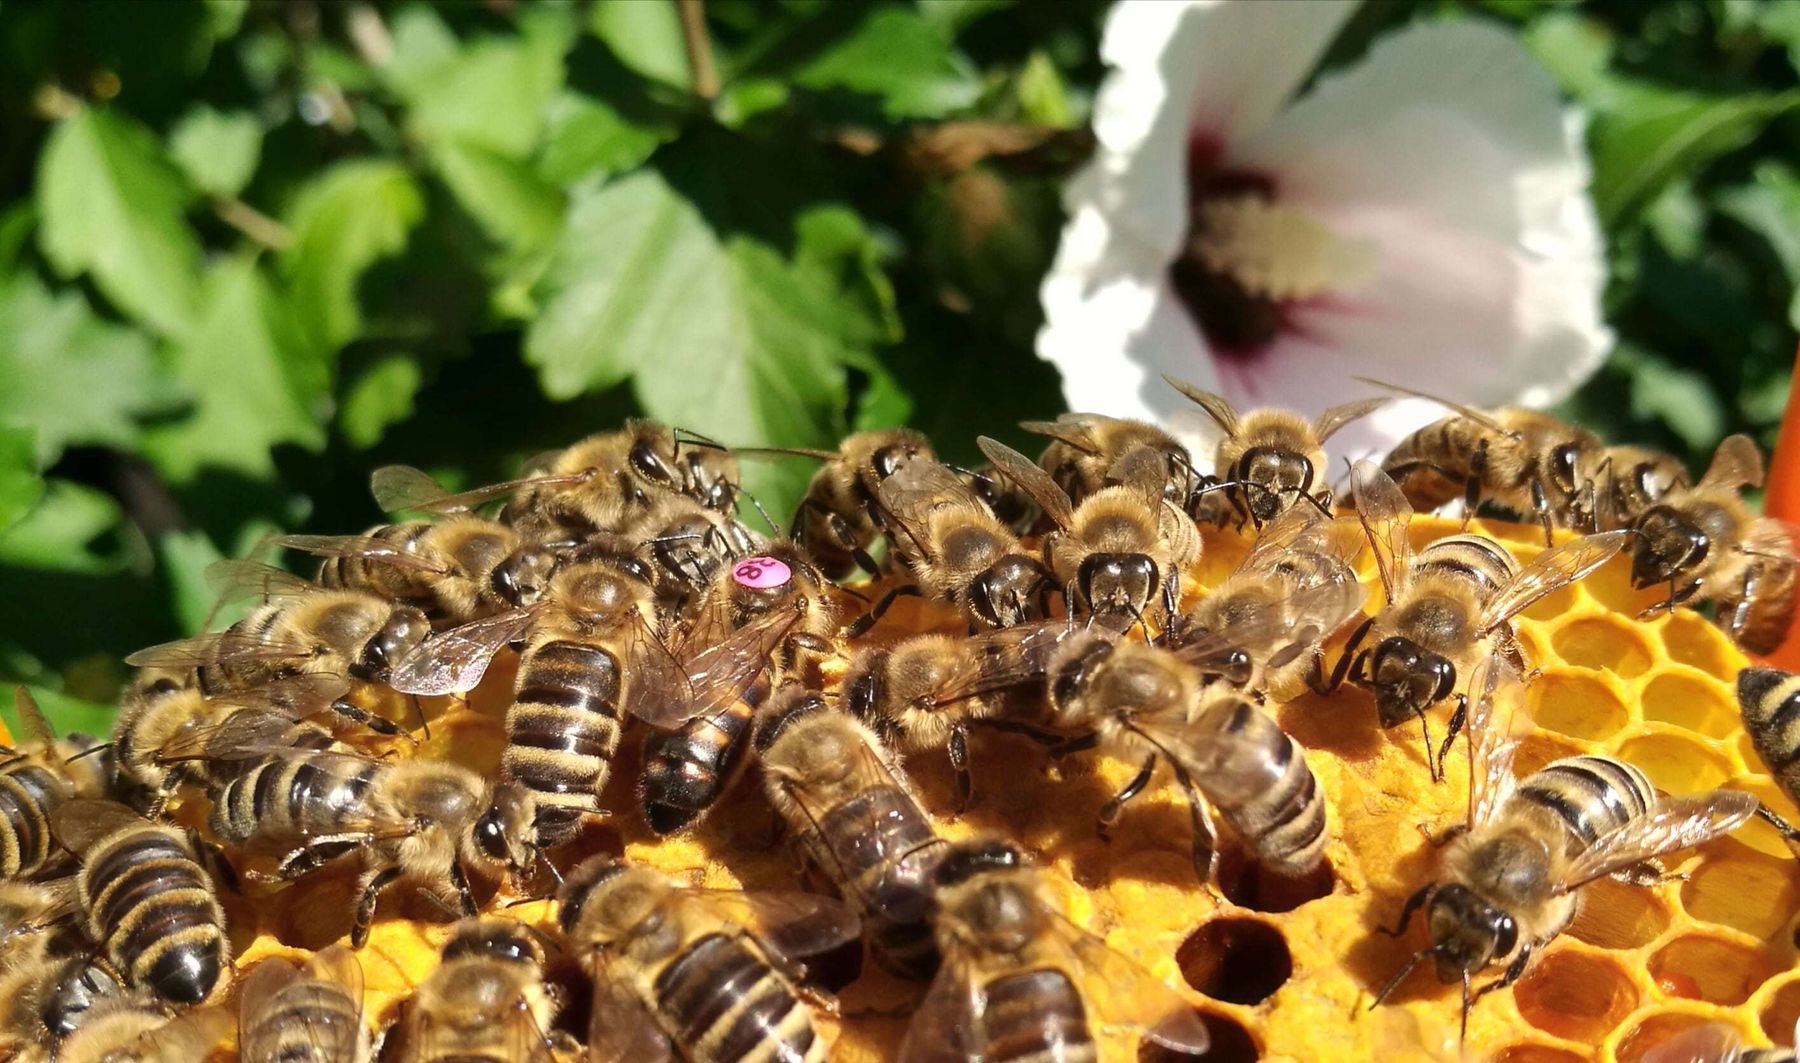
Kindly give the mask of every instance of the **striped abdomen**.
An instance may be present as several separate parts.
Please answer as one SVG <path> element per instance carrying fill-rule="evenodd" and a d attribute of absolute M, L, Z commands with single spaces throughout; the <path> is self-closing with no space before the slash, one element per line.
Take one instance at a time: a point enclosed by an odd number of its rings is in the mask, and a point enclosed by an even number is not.
<path fill-rule="evenodd" d="M 1800 793 L 1800 676 L 1772 668 L 1754 667 L 1741 671 L 1737 682 L 1738 698 L 1744 726 L 1758 754 L 1791 796 Z"/>
<path fill-rule="evenodd" d="M 1100 1058 L 1087 1023 L 1085 1007 L 1078 989 L 1064 972 L 1049 967 L 994 978 L 983 985 L 985 1004 L 982 1013 L 981 1060 L 986 1063 L 1090 1063 Z"/>
<path fill-rule="evenodd" d="M 1256 763 L 1243 763 L 1229 756 L 1214 771 L 1198 772 L 1195 781 L 1244 844 L 1264 864 L 1285 875 L 1302 875 L 1314 869 L 1322 858 L 1327 835 L 1324 798 L 1300 749 L 1271 718 L 1243 699 L 1235 698 L 1203 713 L 1194 725 L 1198 728 L 1216 727 L 1230 739 L 1220 747 L 1232 751 L 1251 749 L 1262 751 Z"/>
<path fill-rule="evenodd" d="M 0 880 L 29 875 L 41 869 L 55 850 L 50 828 L 50 815 L 57 805 L 70 796 L 69 787 L 63 778 L 48 768 L 29 760 L 18 760 L 0 772 Z"/>
<path fill-rule="evenodd" d="M 939 958 L 929 921 L 932 873 L 946 846 L 909 793 L 893 785 L 865 789 L 820 817 L 819 829 L 802 838 L 816 866 L 831 877 L 846 898 L 857 904 L 874 959 L 886 970 L 900 977 L 922 981 L 937 969 Z"/>
<path fill-rule="evenodd" d="M 147 824 L 140 829 L 119 831 L 87 851 L 76 885 L 94 937 L 113 964 L 127 975 L 130 983 L 179 1004 L 194 1004 L 204 999 L 216 983 L 225 958 L 224 915 L 207 876 L 180 834 L 171 829 Z"/>
<path fill-rule="evenodd" d="M 1410 503 L 1418 510 L 1433 509 L 1463 495 L 1477 448 L 1487 432 L 1476 421 L 1453 415 L 1423 427 L 1397 444 L 1382 463 L 1382 469 L 1395 479 Z"/>
<path fill-rule="evenodd" d="M 344 554 L 322 560 L 316 581 L 326 588 L 367 590 L 391 598 L 418 598 L 429 593 L 427 583 L 430 573 L 355 554 Z M 373 528 L 365 533 L 365 537 L 402 552 L 413 553 L 419 540 L 435 527 L 431 522 L 410 521 Z"/>
<path fill-rule="evenodd" d="M 619 702 L 622 678 L 617 657 L 602 647 L 571 641 L 553 641 L 527 648 L 521 659 L 514 702 L 506 717 L 508 743 L 502 757 L 503 778 L 521 784 L 535 794 L 540 810 L 537 828 L 539 844 L 551 845 L 574 830 L 582 814 L 599 811 L 599 798 L 620 740 Z"/>
<path fill-rule="evenodd" d="M 196 682 L 202 693 L 211 696 L 257 686 L 297 671 L 298 659 L 293 663 L 254 658 L 239 653 L 236 658 L 228 651 L 214 654 L 196 669 Z M 291 602 L 274 602 L 258 607 L 227 630 L 228 638 L 220 645 L 238 648 L 261 642 L 269 642 L 286 616 Z"/>
<path fill-rule="evenodd" d="M 732 782 L 744 762 L 751 722 L 758 707 L 766 700 L 771 686 L 765 671 L 745 693 L 718 711 L 694 718 L 675 731 L 656 731 L 645 737 L 640 785 L 642 808 L 647 824 L 659 834 L 669 834 L 687 827 L 710 809 Z"/>
<path fill-rule="evenodd" d="M 1414 563 L 1415 575 L 1437 572 L 1480 586 L 1483 601 L 1511 580 L 1519 570 L 1518 563 L 1503 546 L 1482 535 L 1453 535 L 1433 542 L 1419 552 Z"/>
<path fill-rule="evenodd" d="M 1603 755 L 1584 755 L 1557 760 L 1520 782 L 1508 801 L 1539 807 L 1552 813 L 1566 830 L 1565 855 L 1572 856 L 1584 851 L 1598 839 L 1646 812 L 1656 799 L 1654 786 L 1639 768 Z"/>
<path fill-rule="evenodd" d="M 341 986 L 317 979 L 298 979 L 274 995 L 244 1029 L 240 1047 L 242 1063 L 351 1063 L 356 1060 L 361 1026 L 361 1001 L 353 1001 Z"/>
<path fill-rule="evenodd" d="M 680 1055 L 691 1063 L 796 1063 L 825 1060 L 825 1048 L 811 1026 L 810 1016 L 790 986 L 748 936 L 713 933 L 695 940 L 659 971 L 653 984 L 655 1014 L 662 1028 L 680 1047 Z"/>
<path fill-rule="evenodd" d="M 229 781 L 215 796 L 211 827 L 222 840 L 239 844 L 256 837 L 292 839 L 340 833 L 351 816 L 363 816 L 367 807 L 367 795 L 384 765 L 379 761 L 338 754 L 299 753 L 290 756 L 267 759 Z"/>

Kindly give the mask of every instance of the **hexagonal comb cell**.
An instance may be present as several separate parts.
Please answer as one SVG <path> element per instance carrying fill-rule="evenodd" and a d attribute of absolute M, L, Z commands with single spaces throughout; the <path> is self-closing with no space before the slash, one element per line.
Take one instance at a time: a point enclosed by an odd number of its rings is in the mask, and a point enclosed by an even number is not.
<path fill-rule="evenodd" d="M 1765 775 L 1750 775 L 1733 779 L 1729 787 L 1752 793 L 1768 808 L 1791 824 L 1800 823 L 1800 813 L 1787 793 Z M 1759 852 L 1792 862 L 1795 856 L 1777 831 L 1758 816 L 1750 820 L 1732 835 L 1737 841 Z M 1753 769 L 1760 766 L 1760 762 L 1754 762 Z"/>
<path fill-rule="evenodd" d="M 1542 768 L 1553 761 L 1589 752 L 1591 747 L 1553 733 L 1535 732 L 1527 735 L 1522 739 L 1514 757 L 1514 771 L 1521 778 Z"/>
<path fill-rule="evenodd" d="M 1711 934 L 1701 932 L 1679 936 L 1661 947 L 1649 959 L 1649 974 L 1660 981 L 1666 973 L 1676 975 L 1691 982 L 1700 999 L 1715 1004 L 1736 1005 L 1745 1001 L 1758 986 L 1775 972 L 1775 966 L 1761 950 Z"/>
<path fill-rule="evenodd" d="M 1658 788 L 1669 794 L 1686 794 L 1718 787 L 1732 774 L 1731 765 L 1724 757 L 1705 746 L 1695 737 L 1679 731 L 1657 731 L 1625 740 L 1619 745 L 1617 755 L 1643 770 Z"/>
<path fill-rule="evenodd" d="M 1691 919 L 1727 926 L 1762 940 L 1773 938 L 1787 923 L 1800 899 L 1800 876 L 1791 860 L 1764 855 L 1734 840 L 1724 839 L 1702 849 L 1702 860 L 1690 872 L 1680 891 L 1681 904 Z"/>
<path fill-rule="evenodd" d="M 1601 740 L 1612 736 L 1630 721 L 1629 709 L 1600 677 L 1569 671 L 1546 671 L 1527 687 L 1531 719 L 1539 726 L 1579 739 Z"/>
<path fill-rule="evenodd" d="M 1578 915 L 1568 932 L 1577 939 L 1608 949 L 1634 949 L 1648 944 L 1660 936 L 1670 925 L 1671 913 L 1655 891 L 1604 877 L 1582 889 Z"/>
<path fill-rule="evenodd" d="M 1692 612 L 1678 612 L 1664 620 L 1660 630 L 1660 637 L 1670 659 L 1722 677 L 1730 677 L 1736 670 L 1737 651 L 1731 646 L 1726 636 L 1704 618 Z"/>
<path fill-rule="evenodd" d="M 1609 958 L 1565 948 L 1547 954 L 1514 988 L 1514 999 L 1519 1012 L 1531 1025 L 1547 1033 L 1570 1040 L 1596 1043 L 1615 1027 L 1638 1005 L 1639 990 L 1625 970 Z"/>
<path fill-rule="evenodd" d="M 1758 1014 L 1758 1021 L 1765 1035 L 1775 1044 L 1785 1046 L 1795 1045 L 1796 1024 L 1800 1022 L 1800 979 L 1793 979 L 1781 985 L 1768 995 Z"/>
<path fill-rule="evenodd" d="M 1185 980 L 1195 989 L 1213 999 L 1240 1004 L 1258 1004 L 1272 996 L 1293 974 L 1292 956 L 1279 928 L 1258 920 L 1235 918 L 1209 920 L 1195 931 L 1180 945 L 1175 958 Z"/>
<path fill-rule="evenodd" d="M 1637 677 L 1648 669 L 1653 659 L 1653 649 L 1631 621 L 1617 615 L 1589 615 L 1571 619 L 1555 631 L 1551 639 L 1553 651 L 1565 663 L 1576 666 L 1609 671 L 1627 678 Z"/>
<path fill-rule="evenodd" d="M 1652 676 L 1643 688 L 1640 703 L 1645 720 L 1672 724 L 1714 738 L 1726 738 L 1740 732 L 1741 724 L 1737 707 L 1730 693 L 1716 680 L 1697 673 L 1682 671 L 1668 671 Z"/>
<path fill-rule="evenodd" d="M 1688 1029 L 1716 1020 L 1704 1015 L 1678 1011 L 1671 1011 L 1649 1015 L 1641 1020 L 1619 1041 L 1615 1056 L 1619 1063 L 1637 1063 L 1653 1049 Z"/>

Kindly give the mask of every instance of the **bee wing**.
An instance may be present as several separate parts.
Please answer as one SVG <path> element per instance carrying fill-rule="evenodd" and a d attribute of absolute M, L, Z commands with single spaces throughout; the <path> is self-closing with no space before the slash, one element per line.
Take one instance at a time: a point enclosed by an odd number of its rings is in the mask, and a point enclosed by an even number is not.
<path fill-rule="evenodd" d="M 650 667 L 674 665 L 679 669 L 672 682 L 644 682 L 641 669 L 630 680 L 625 698 L 627 710 L 657 727 L 672 727 L 720 710 L 739 699 L 769 665 L 774 652 L 800 617 L 797 608 L 775 608 L 723 637 L 675 660 L 648 628 L 642 625 L 638 644 L 643 655 L 654 659 Z"/>
<path fill-rule="evenodd" d="M 355 557 L 403 568 L 439 574 L 446 573 L 448 569 L 425 558 L 384 541 L 367 535 L 322 535 L 293 534 L 273 536 L 269 541 L 278 546 L 328 558 L 344 558 Z"/>
<path fill-rule="evenodd" d="M 1660 855 L 1696 846 L 1736 828 L 1756 812 L 1759 804 L 1754 794 L 1724 789 L 1662 798 L 1645 813 L 1602 837 L 1568 864 L 1554 888 L 1564 894 L 1586 883 Z"/>
<path fill-rule="evenodd" d="M 1333 406 L 1323 411 L 1315 422 L 1313 428 L 1316 439 L 1322 443 L 1348 424 L 1367 416 L 1388 402 L 1387 397 L 1378 397 Z"/>
<path fill-rule="evenodd" d="M 1230 402 L 1223 397 L 1168 375 L 1164 374 L 1163 379 L 1186 398 L 1198 405 L 1215 421 L 1222 432 L 1227 436 L 1236 435 L 1239 425 L 1239 414 Z"/>
<path fill-rule="evenodd" d="M 24 685 L 16 685 L 14 691 L 15 708 L 20 722 L 22 745 L 28 744 L 40 746 L 48 751 L 54 751 L 56 736 L 54 729 L 42 712 L 35 698 Z"/>
<path fill-rule="evenodd" d="M 1228 628 L 1202 633 L 1173 650 L 1178 657 L 1204 671 L 1214 674 L 1230 666 L 1232 657 L 1240 653 L 1271 666 L 1280 666 L 1296 654 L 1327 638 L 1361 610 L 1367 592 L 1348 569 L 1340 577 L 1296 587 L 1285 597 L 1284 606 L 1275 604 L 1248 617 L 1234 617 Z"/>
<path fill-rule="evenodd" d="M 265 1050 L 269 1047 L 261 1043 L 262 1039 L 253 1036 L 256 1021 L 268 1008 L 271 1001 L 283 991 L 301 980 L 301 971 L 284 957 L 272 956 L 259 962 L 244 979 L 239 994 L 239 1039 L 241 1050 L 250 1058 L 262 1058 L 259 1049 Z"/>
<path fill-rule="evenodd" d="M 1045 470 L 1019 452 L 989 437 L 982 436 L 977 439 L 978 446 L 999 473 L 1009 479 L 1034 502 L 1057 527 L 1066 529 L 1073 520 L 1073 505 L 1067 495 Z"/>
<path fill-rule="evenodd" d="M 380 509 L 389 513 L 407 510 L 442 513 L 467 511 L 523 487 L 550 484 L 582 482 L 590 478 L 588 473 L 527 477 L 492 484 L 453 494 L 434 478 L 418 468 L 405 465 L 390 465 L 377 468 L 370 476 L 371 493 Z"/>
<path fill-rule="evenodd" d="M 1436 403 L 1491 430 L 1518 439 L 1518 434 L 1508 429 L 1490 415 L 1482 411 L 1433 394 L 1394 384 L 1359 376 L 1354 378 L 1359 382 L 1382 388 L 1399 394 L 1422 399 Z"/>
<path fill-rule="evenodd" d="M 595 987 L 588 1037 L 590 1063 L 671 1063 L 673 1056 L 670 1042 L 635 995 L 631 994 L 602 969 L 594 979 Z"/>
<path fill-rule="evenodd" d="M 190 671 L 214 659 L 239 663 L 284 661 L 308 655 L 307 648 L 292 642 L 270 640 L 240 631 L 226 630 L 168 642 L 141 649 L 127 656 L 125 662 L 136 667 L 165 669 L 176 672 Z"/>
<path fill-rule="evenodd" d="M 1742 1039 L 1736 1030 L 1726 1024 L 1714 1022 L 1686 1029 L 1654 1047 L 1642 1057 L 1642 1063 L 1736 1063 L 1741 1057 Z"/>
<path fill-rule="evenodd" d="M 1412 507 L 1393 480 L 1375 462 L 1359 461 L 1352 467 L 1351 488 L 1358 519 L 1373 551 L 1388 601 L 1392 602 L 1404 591 L 1411 568 L 1411 546 L 1408 529 L 1413 513 Z"/>
<path fill-rule="evenodd" d="M 74 799 L 60 803 L 51 816 L 51 829 L 58 842 L 66 849 L 79 856 L 96 842 L 120 829 L 148 822 L 145 818 L 126 806 L 114 801 L 95 799 Z"/>
<path fill-rule="evenodd" d="M 1063 946 L 1068 950 L 1082 975 L 1076 980 L 1099 1025 L 1141 1033 L 1145 1037 L 1177 1052 L 1200 1054 L 1210 1047 L 1210 1037 L 1191 1006 L 1160 979 L 1128 957 L 1107 945 L 1104 941 L 1057 914 L 1052 923 Z"/>
<path fill-rule="evenodd" d="M 1623 529 L 1582 537 L 1543 551 L 1527 565 L 1484 606 L 1478 625 L 1484 631 L 1493 629 L 1553 592 L 1583 578 L 1615 556 L 1629 543 L 1635 533 Z"/>
<path fill-rule="evenodd" d="M 216 1005 L 190 1011 L 142 1035 L 134 1047 L 106 1058 L 176 1060 L 204 1059 L 232 1026 L 232 1015 L 225 1007 Z"/>
<path fill-rule="evenodd" d="M 981 1058 L 982 1047 L 976 1038 L 985 1001 L 979 989 L 979 982 L 966 959 L 960 956 L 946 956 L 929 990 L 913 1014 L 897 1057 L 898 1063 L 964 1063 Z"/>
<path fill-rule="evenodd" d="M 291 719 L 301 719 L 326 710 L 332 703 L 350 690 L 351 682 L 346 676 L 332 672 L 307 672 L 278 678 L 257 686 L 211 695 L 209 700 L 223 708 L 251 708 L 275 711 Z"/>
<path fill-rule="evenodd" d="M 749 929 L 773 955 L 791 960 L 823 952 L 856 938 L 861 930 L 859 917 L 849 906 L 836 899 L 815 894 L 787 891 L 744 891 L 693 888 L 677 891 L 684 902 L 697 904 L 732 923 Z"/>
<path fill-rule="evenodd" d="M 1030 421 L 1020 422 L 1019 427 L 1028 433 L 1052 439 L 1089 454 L 1096 454 L 1102 449 L 1090 426 L 1094 423 L 1111 419 L 1099 415 L 1072 413 L 1059 416 L 1055 421 Z"/>
<path fill-rule="evenodd" d="M 536 610 L 519 609 L 478 620 L 431 635 L 398 662 L 392 671 L 388 686 L 401 693 L 420 695 L 439 695 L 465 692 L 478 685 L 495 655 L 510 642 L 520 637 L 528 630 Z"/>
<path fill-rule="evenodd" d="M 264 708 L 243 708 L 195 725 L 183 728 L 156 750 L 154 761 L 164 764 L 203 759 L 220 760 L 256 759 L 272 752 L 289 752 L 293 747 L 283 741 L 297 725 L 293 719 L 277 711 Z"/>
<path fill-rule="evenodd" d="M 933 461 L 913 461 L 905 464 L 893 474 L 880 481 L 876 489 L 876 504 L 889 530 L 897 530 L 909 540 L 913 551 L 924 554 L 928 547 L 926 520 L 931 512 L 946 505 L 974 505 L 985 511 L 986 507 L 977 494 L 949 468 Z"/>
<path fill-rule="evenodd" d="M 932 691 L 932 697 L 939 705 L 993 693 L 1042 679 L 1056 650 L 1072 632 L 1063 620 L 1054 620 L 985 632 L 962 640 L 963 650 L 955 667 Z M 1075 634 L 1085 633 L 1083 628 L 1075 628 Z"/>
<path fill-rule="evenodd" d="M 364 974 L 355 952 L 341 945 L 334 945 L 311 955 L 305 963 L 309 977 L 338 986 L 356 1006 L 357 1013 L 360 1017 L 363 999 Z"/>
<path fill-rule="evenodd" d="M 1701 478 L 1700 486 L 1735 488 L 1762 486 L 1764 478 L 1764 467 L 1762 457 L 1754 442 L 1746 435 L 1739 433 L 1726 437 L 1719 445 L 1708 468 Z"/>
<path fill-rule="evenodd" d="M 697 693 L 683 662 L 641 616 L 626 627 L 619 639 L 624 680 L 622 706 L 626 713 L 659 727 L 670 728 L 679 726 L 705 710 L 696 707 Z M 714 678 L 721 683 L 726 662 L 716 652 L 708 655 L 719 672 Z M 755 677 L 753 672 L 745 684 Z"/>
<path fill-rule="evenodd" d="M 319 592 L 320 588 L 309 580 L 267 563 L 246 559 L 223 559 L 209 564 L 205 571 L 205 580 L 221 601 L 232 601 L 255 596 L 265 600 L 298 597 Z"/>
<path fill-rule="evenodd" d="M 1473 828 L 1488 822 L 1510 794 L 1514 786 L 1513 760 L 1525 722 L 1519 677 L 1502 655 L 1495 653 L 1482 660 L 1472 678 L 1466 729 L 1470 764 L 1468 827 Z"/>

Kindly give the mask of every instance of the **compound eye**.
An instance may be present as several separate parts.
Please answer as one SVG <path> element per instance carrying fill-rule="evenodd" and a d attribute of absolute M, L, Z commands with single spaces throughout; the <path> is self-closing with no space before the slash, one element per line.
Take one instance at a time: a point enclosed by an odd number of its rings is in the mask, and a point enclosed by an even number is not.
<path fill-rule="evenodd" d="M 1494 922 L 1494 927 L 1496 934 L 1496 958 L 1509 954 L 1517 943 L 1517 926 L 1515 920 L 1508 914 L 1500 912 Z"/>
<path fill-rule="evenodd" d="M 632 446 L 629 459 L 633 468 L 648 478 L 660 483 L 671 484 L 675 482 L 675 475 L 656 448 L 655 441 L 646 439 L 638 442 Z"/>
<path fill-rule="evenodd" d="M 1429 665 L 1431 672 L 1437 676 L 1438 680 L 1433 697 L 1434 701 L 1441 700 L 1450 696 L 1454 688 L 1456 675 L 1454 666 L 1446 659 L 1438 658 Z"/>
<path fill-rule="evenodd" d="M 879 448 L 871 457 L 871 464 L 878 477 L 884 479 L 892 476 L 897 470 L 899 466 L 899 460 L 898 448 L 891 446 Z"/>
<path fill-rule="evenodd" d="M 1553 470 L 1561 483 L 1572 487 L 1575 481 L 1577 458 L 1576 447 L 1572 444 L 1564 444 L 1555 448 L 1552 455 Z"/>

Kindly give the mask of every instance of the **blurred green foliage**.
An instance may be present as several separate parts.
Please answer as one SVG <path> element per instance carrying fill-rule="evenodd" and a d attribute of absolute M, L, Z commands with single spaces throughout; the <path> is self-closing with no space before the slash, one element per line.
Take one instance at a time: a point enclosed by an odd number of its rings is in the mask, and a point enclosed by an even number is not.
<path fill-rule="evenodd" d="M 131 648 L 198 630 L 211 606 L 202 570 L 278 528 L 349 532 L 376 520 L 365 477 L 374 465 L 405 460 L 467 485 L 510 475 L 529 456 L 641 412 L 739 444 L 827 445 L 850 428 L 909 422 L 956 445 L 1060 406 L 1056 375 L 1033 356 L 1038 287 L 1062 224 L 1057 187 L 1081 153 L 1105 2 L 708 0 L 704 24 L 720 91 L 699 98 L 675 0 L 455 4 L 92 0 L 79 4 L 0 4 L 0 650 L 0 677 L 33 685 L 63 724 L 97 726 Z M 1376 35 L 1412 18 L 1485 18 L 1513 24 L 1588 116 L 1597 201 L 1613 250 L 1607 309 L 1621 340 L 1612 362 L 1569 406 L 1611 437 L 1657 443 L 1699 460 L 1726 431 L 1749 430 L 1772 443 L 1800 325 L 1800 124 L 1800 4 L 1739 0 L 1588 4 L 1369 2 L 1333 49 L 1331 63 L 1353 59 Z M 809 471 L 803 462 L 754 462 L 750 486 L 781 513 Z"/>

